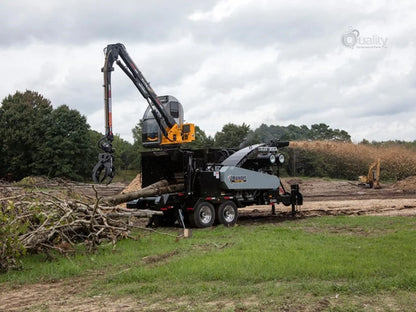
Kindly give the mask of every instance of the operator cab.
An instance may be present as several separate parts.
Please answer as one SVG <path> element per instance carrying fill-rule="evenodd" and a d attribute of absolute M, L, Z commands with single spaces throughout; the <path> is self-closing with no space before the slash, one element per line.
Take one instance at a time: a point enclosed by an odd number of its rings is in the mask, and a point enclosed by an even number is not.
<path fill-rule="evenodd" d="M 142 132 L 142 143 L 144 147 L 153 148 L 160 147 L 161 141 L 163 135 L 156 120 L 150 107 L 150 105 L 146 110 L 143 117 Z M 175 97 L 168 95 L 164 96 L 159 96 L 157 97 L 159 101 L 162 105 L 166 112 L 171 115 L 179 126 L 182 126 L 184 114 L 182 105 Z"/>

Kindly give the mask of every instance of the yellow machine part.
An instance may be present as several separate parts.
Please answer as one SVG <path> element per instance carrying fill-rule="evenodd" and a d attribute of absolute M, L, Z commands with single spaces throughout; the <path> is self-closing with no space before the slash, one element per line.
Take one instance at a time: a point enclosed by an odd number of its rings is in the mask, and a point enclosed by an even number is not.
<path fill-rule="evenodd" d="M 359 176 L 359 180 L 360 184 L 364 184 L 370 187 L 371 188 L 380 188 L 379 180 L 380 178 L 380 159 L 377 159 L 377 160 L 370 164 L 367 176 Z"/>
<path fill-rule="evenodd" d="M 182 124 L 181 126 L 175 125 L 170 129 L 166 129 L 168 134 L 168 137 L 162 136 L 161 145 L 178 144 L 187 143 L 191 142 L 195 140 L 195 125 L 190 123 L 188 124 Z"/>

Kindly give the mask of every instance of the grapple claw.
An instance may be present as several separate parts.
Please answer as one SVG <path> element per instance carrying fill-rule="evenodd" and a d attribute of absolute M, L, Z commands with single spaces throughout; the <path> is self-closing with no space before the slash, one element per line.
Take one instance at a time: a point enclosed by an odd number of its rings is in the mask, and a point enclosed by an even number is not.
<path fill-rule="evenodd" d="M 99 159 L 98 163 L 94 166 L 92 177 L 94 182 L 97 183 L 101 183 L 105 182 L 107 184 L 111 183 L 112 180 L 115 174 L 115 168 L 113 164 L 113 156 L 109 153 L 100 153 L 98 157 Z"/>

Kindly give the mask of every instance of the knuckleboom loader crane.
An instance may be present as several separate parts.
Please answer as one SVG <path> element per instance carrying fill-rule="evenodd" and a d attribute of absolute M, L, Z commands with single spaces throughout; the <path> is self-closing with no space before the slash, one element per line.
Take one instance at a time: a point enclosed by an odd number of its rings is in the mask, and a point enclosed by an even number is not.
<path fill-rule="evenodd" d="M 141 94 L 146 99 L 148 106 L 143 117 L 142 136 L 143 146 L 152 148 L 159 147 L 174 147 L 184 143 L 190 142 L 195 139 L 195 128 L 194 124 L 184 124 L 183 109 L 181 103 L 174 97 L 169 95 L 161 96 L 157 96 L 153 89 L 130 57 L 124 45 L 119 43 L 109 45 L 104 49 L 105 57 L 105 62 L 102 70 L 104 78 L 104 98 L 105 120 L 105 135 L 99 142 L 99 147 L 104 151 L 99 156 L 99 160 L 93 170 L 93 178 L 94 182 L 99 183 L 106 181 L 107 184 L 111 182 L 115 174 L 112 142 L 114 137 L 112 126 L 112 99 L 111 74 L 114 69 L 112 64 L 116 63 L 131 80 Z"/>

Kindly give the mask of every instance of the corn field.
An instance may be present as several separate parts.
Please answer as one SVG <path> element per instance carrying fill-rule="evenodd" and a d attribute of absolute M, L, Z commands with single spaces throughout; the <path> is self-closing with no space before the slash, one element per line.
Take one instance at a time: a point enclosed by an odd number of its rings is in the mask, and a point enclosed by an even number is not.
<path fill-rule="evenodd" d="M 369 144 L 358 144 L 341 142 L 323 141 L 294 141 L 290 143 L 289 159 L 290 159 L 287 169 L 288 173 L 296 175 L 328 177 L 355 180 L 360 175 L 366 175 L 370 164 L 379 158 L 381 162 L 381 171 L 380 176 L 382 180 L 394 181 L 401 180 L 407 177 L 416 175 L 416 149 L 396 144 L 377 145 Z"/>

